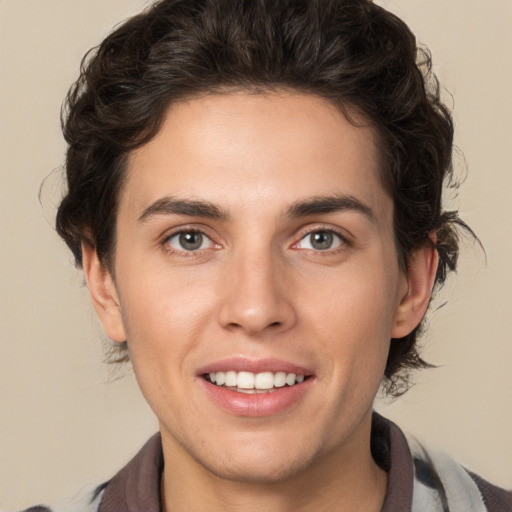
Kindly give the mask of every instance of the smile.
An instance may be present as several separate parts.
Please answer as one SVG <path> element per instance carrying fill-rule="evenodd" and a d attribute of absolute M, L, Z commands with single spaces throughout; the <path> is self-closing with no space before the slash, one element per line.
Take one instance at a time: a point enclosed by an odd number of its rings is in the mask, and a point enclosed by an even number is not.
<path fill-rule="evenodd" d="M 275 372 L 268 371 L 256 373 L 245 371 L 236 372 L 232 370 L 227 372 L 222 371 L 209 373 L 203 376 L 207 381 L 219 387 L 230 389 L 232 391 L 249 394 L 266 393 L 270 393 L 280 388 L 294 386 L 303 382 L 308 377 L 304 375 L 281 371 Z"/>

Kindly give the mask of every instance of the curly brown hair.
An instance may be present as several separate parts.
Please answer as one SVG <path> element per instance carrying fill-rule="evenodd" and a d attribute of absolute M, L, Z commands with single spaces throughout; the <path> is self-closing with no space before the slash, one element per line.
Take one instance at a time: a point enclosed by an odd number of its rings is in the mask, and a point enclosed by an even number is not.
<path fill-rule="evenodd" d="M 102 263 L 111 270 L 116 238 L 115 223 L 119 195 L 130 153 L 153 138 L 158 131 L 169 104 L 181 98 L 227 89 L 262 90 L 283 87 L 317 95 L 329 100 L 346 114 L 350 111 L 361 113 L 376 129 L 382 160 L 382 180 L 394 201 L 394 228 L 399 257 L 405 270 L 412 251 L 431 242 L 434 232 L 439 261 L 435 284 L 439 287 L 456 267 L 458 254 L 458 227 L 467 227 L 454 211 L 443 211 L 441 205 L 443 186 L 452 179 L 453 125 L 449 110 L 441 103 L 438 82 L 431 70 L 431 58 L 427 51 L 419 49 L 414 36 L 404 22 L 368 0 L 161 0 L 139 15 L 127 20 L 84 58 L 80 76 L 68 94 L 63 116 L 63 132 L 68 145 L 66 164 L 68 190 L 59 207 L 56 222 L 57 230 L 73 252 L 77 265 L 82 266 L 81 242 L 95 246 Z M 389 393 L 397 395 L 406 390 L 411 369 L 429 366 L 420 356 L 416 343 L 423 323 L 402 339 L 392 339 L 385 372 L 385 384 Z M 125 343 L 117 360 L 128 359 Z"/>

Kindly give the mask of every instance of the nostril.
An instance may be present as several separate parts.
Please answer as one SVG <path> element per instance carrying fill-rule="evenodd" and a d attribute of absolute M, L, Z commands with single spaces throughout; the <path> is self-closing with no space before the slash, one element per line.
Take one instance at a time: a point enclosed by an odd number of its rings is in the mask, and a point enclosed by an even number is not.
<path fill-rule="evenodd" d="M 235 322 L 231 322 L 227 325 L 230 327 L 235 328 L 240 328 L 243 326 L 239 323 Z M 269 324 L 268 323 L 268 327 L 280 327 L 282 324 L 282 322 L 278 321 L 276 321 Z"/>

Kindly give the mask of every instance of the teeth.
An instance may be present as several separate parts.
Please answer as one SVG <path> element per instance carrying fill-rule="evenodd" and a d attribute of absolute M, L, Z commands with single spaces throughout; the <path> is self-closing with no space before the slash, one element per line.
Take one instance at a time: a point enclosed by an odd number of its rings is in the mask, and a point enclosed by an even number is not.
<path fill-rule="evenodd" d="M 274 387 L 283 387 L 286 383 L 286 373 L 284 372 L 277 372 L 274 376 Z"/>
<path fill-rule="evenodd" d="M 237 385 L 237 373 L 234 371 L 229 371 L 225 373 L 225 386 L 230 387 L 236 387 Z"/>
<path fill-rule="evenodd" d="M 289 386 L 291 386 L 295 384 L 296 378 L 296 374 L 292 373 L 290 373 L 286 375 L 286 384 Z"/>
<path fill-rule="evenodd" d="M 209 380 L 216 385 L 236 388 L 242 392 L 246 392 L 251 393 L 251 390 L 271 390 L 274 388 L 284 387 L 285 385 L 292 386 L 301 383 L 305 380 L 305 375 L 296 375 L 295 373 L 277 372 L 263 372 L 256 374 L 244 371 L 239 372 L 231 371 L 226 372 L 215 372 L 208 374 Z"/>
<path fill-rule="evenodd" d="M 263 390 L 266 389 L 272 389 L 274 386 L 274 376 L 272 372 L 264 372 L 256 374 L 255 379 L 255 388 Z"/>
<path fill-rule="evenodd" d="M 217 372 L 215 375 L 215 383 L 220 386 L 224 385 L 225 383 L 225 373 L 223 372 Z"/>
<path fill-rule="evenodd" d="M 254 389 L 255 387 L 255 376 L 253 373 L 247 372 L 239 372 L 237 377 L 237 381 L 236 385 L 238 388 L 245 389 Z"/>

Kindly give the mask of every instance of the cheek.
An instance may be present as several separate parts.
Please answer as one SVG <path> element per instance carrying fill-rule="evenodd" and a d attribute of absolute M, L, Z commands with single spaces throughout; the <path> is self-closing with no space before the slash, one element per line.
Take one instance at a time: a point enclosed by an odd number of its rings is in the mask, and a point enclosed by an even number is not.
<path fill-rule="evenodd" d="M 187 359 L 199 343 L 201 337 L 200 333 L 206 328 L 206 324 L 211 321 L 214 295 L 211 289 L 200 276 L 192 281 L 182 274 L 172 273 L 167 269 L 159 269 L 154 271 L 140 272 L 133 279 L 125 280 L 124 287 L 120 289 L 120 303 L 131 357 L 138 380 L 143 379 L 145 374 L 152 375 L 151 380 L 158 379 L 159 374 L 162 379 L 168 379 L 184 369 Z M 170 372 L 170 367 L 176 367 Z"/>
<path fill-rule="evenodd" d="M 394 315 L 399 303 L 398 292 L 398 270 L 383 263 L 376 265 L 355 265 L 342 269 L 339 274 L 325 279 L 321 286 L 317 286 L 315 292 L 303 295 L 310 297 L 308 308 L 311 314 L 312 319 L 317 318 L 319 322 L 332 332 L 351 333 L 350 338 L 357 338 L 361 337 L 369 341 L 373 338 L 386 338 L 390 336 Z"/>
<path fill-rule="evenodd" d="M 185 286 L 178 280 L 168 276 L 155 279 L 146 279 L 138 278 L 125 287 L 120 295 L 122 310 L 127 336 L 128 347 L 135 375 L 142 393 L 158 418 L 165 417 L 172 422 L 172 411 L 178 411 L 186 390 L 193 378 L 190 372 L 191 362 L 206 324 L 211 316 L 210 309 L 210 302 L 204 294 L 199 294 L 191 286 Z"/>
<path fill-rule="evenodd" d="M 388 353 L 395 312 L 399 302 L 397 289 L 398 273 L 391 264 L 387 267 L 382 263 L 378 265 L 366 265 L 359 268 L 355 266 L 338 278 L 324 284 L 330 290 L 321 298 L 317 296 L 309 302 L 309 323 L 319 331 L 318 340 L 323 346 L 322 351 L 330 357 L 331 372 L 335 375 L 334 380 L 352 381 L 354 392 L 367 388 L 371 391 L 378 386 L 383 373 Z"/>
<path fill-rule="evenodd" d="M 154 331 L 162 330 L 170 333 L 174 329 L 191 328 L 206 315 L 206 310 L 211 306 L 212 286 L 214 286 L 214 276 L 193 268 L 183 271 L 177 271 L 162 264 L 151 265 L 135 262 L 130 271 L 123 273 L 131 277 L 124 279 L 123 285 L 120 290 L 120 299 L 128 330 L 136 335 L 141 331 Z"/>
<path fill-rule="evenodd" d="M 380 374 L 383 372 L 389 348 L 391 324 L 389 311 L 383 310 L 379 302 L 370 300 L 366 295 L 358 297 L 353 295 L 350 299 L 340 298 L 336 304 L 331 305 L 325 314 L 323 326 L 324 335 L 319 338 L 324 340 L 326 350 L 332 357 L 332 366 L 337 365 L 335 372 L 344 375 L 347 379 L 353 378 L 362 385 L 374 376 L 376 382 L 380 380 Z"/>

